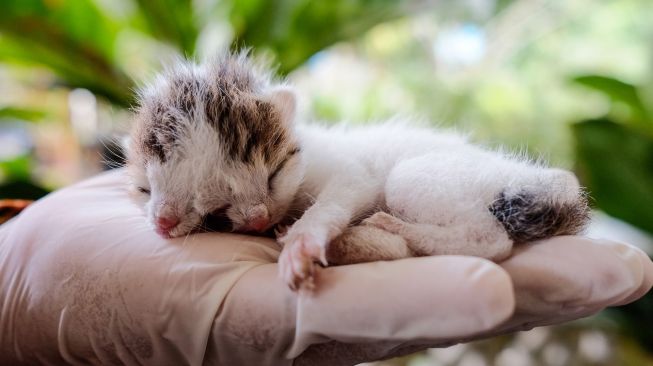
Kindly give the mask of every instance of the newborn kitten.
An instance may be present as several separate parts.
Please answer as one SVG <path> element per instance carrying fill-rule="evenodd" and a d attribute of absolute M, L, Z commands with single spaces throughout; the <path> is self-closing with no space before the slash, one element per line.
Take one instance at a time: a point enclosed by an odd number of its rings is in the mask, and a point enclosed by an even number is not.
<path fill-rule="evenodd" d="M 159 234 L 168 238 L 184 235 L 199 227 L 208 214 L 223 215 L 231 221 L 233 232 L 263 232 L 298 213 L 299 217 L 278 240 L 284 246 L 279 261 L 280 275 L 292 289 L 312 285 L 315 262 L 349 263 L 424 255 L 450 254 L 473 255 L 499 261 L 508 256 L 513 244 L 579 232 L 587 221 L 588 211 L 585 197 L 575 177 L 569 172 L 536 165 L 527 161 L 474 146 L 458 135 L 415 126 L 398 121 L 372 126 L 338 126 L 329 128 L 313 125 L 294 124 L 296 98 L 290 88 L 271 79 L 271 73 L 253 63 L 245 53 L 220 57 L 200 65 L 180 61 L 140 91 L 135 123 L 128 150 L 128 166 L 134 190 L 140 192 L 149 219 Z"/>

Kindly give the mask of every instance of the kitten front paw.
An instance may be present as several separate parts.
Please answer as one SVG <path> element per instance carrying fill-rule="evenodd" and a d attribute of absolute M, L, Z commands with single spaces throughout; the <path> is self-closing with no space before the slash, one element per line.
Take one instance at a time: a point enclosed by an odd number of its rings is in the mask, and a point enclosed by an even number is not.
<path fill-rule="evenodd" d="M 314 280 L 315 270 L 315 262 L 318 261 L 326 266 L 326 245 L 312 236 L 307 234 L 288 235 L 280 240 L 284 243 L 284 247 L 278 261 L 279 269 L 279 274 L 282 280 L 294 291 L 301 289 L 313 290 L 315 286 Z"/>
<path fill-rule="evenodd" d="M 400 219 L 393 216 L 385 212 L 378 212 L 366 219 L 361 223 L 365 225 L 370 225 L 378 228 L 393 234 L 400 234 L 400 233 L 404 227 L 405 222 Z"/>

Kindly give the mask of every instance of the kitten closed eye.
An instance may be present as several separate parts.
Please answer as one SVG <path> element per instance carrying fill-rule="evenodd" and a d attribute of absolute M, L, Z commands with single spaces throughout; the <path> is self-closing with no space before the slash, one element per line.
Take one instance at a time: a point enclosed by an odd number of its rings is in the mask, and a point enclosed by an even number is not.
<path fill-rule="evenodd" d="M 268 189 L 272 191 L 272 184 L 274 179 L 284 167 L 289 160 L 298 153 L 300 152 L 300 148 L 297 147 L 289 151 L 285 158 L 271 174 L 269 175 L 268 180 Z"/>

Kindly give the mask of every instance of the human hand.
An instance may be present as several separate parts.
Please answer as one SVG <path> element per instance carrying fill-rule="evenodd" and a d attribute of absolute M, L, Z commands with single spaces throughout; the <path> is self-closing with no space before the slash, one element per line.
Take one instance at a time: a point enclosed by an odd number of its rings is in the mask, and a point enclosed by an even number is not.
<path fill-rule="evenodd" d="M 296 314 L 295 343 L 290 354 L 300 354 L 294 365 L 345 365 L 403 355 L 427 348 L 439 347 L 547 325 L 556 324 L 595 314 L 606 307 L 626 304 L 644 295 L 653 286 L 653 266 L 649 258 L 639 249 L 620 243 L 569 236 L 555 238 L 533 244 L 519 246 L 512 257 L 498 265 L 479 258 L 454 256 L 428 257 L 327 268 L 318 273 L 316 295 L 305 291 L 298 295 Z M 252 300 L 244 289 L 243 299 Z M 260 278 L 272 276 L 261 272 Z"/>
<path fill-rule="evenodd" d="M 442 346 L 546 324 L 554 324 L 593 314 L 608 306 L 624 304 L 642 296 L 653 284 L 653 264 L 643 252 L 625 244 L 574 237 L 561 237 L 517 248 L 514 256 L 499 265 L 476 257 L 446 256 L 414 258 L 320 269 L 316 274 L 317 291 L 293 293 L 277 276 L 279 249 L 273 240 L 240 235 L 209 233 L 168 240 L 160 238 L 146 224 L 142 212 L 127 198 L 123 173 L 116 171 L 62 190 L 32 205 L 20 216 L 0 228 L 0 326 L 4 330 L 0 342 L 0 364 L 41 363 L 147 364 L 288 365 L 347 365 L 405 354 L 429 347 Z"/>

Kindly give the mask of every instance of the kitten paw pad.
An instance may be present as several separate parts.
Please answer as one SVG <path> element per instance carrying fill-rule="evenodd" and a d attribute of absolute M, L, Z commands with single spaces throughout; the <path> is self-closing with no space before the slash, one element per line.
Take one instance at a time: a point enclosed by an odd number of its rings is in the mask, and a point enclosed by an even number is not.
<path fill-rule="evenodd" d="M 285 245 L 279 258 L 279 273 L 282 280 L 294 291 L 301 289 L 314 290 L 315 262 L 318 261 L 326 265 L 326 247 L 310 236 L 306 235 L 300 235 L 293 240 L 287 240 L 288 238 L 284 238 Z"/>

